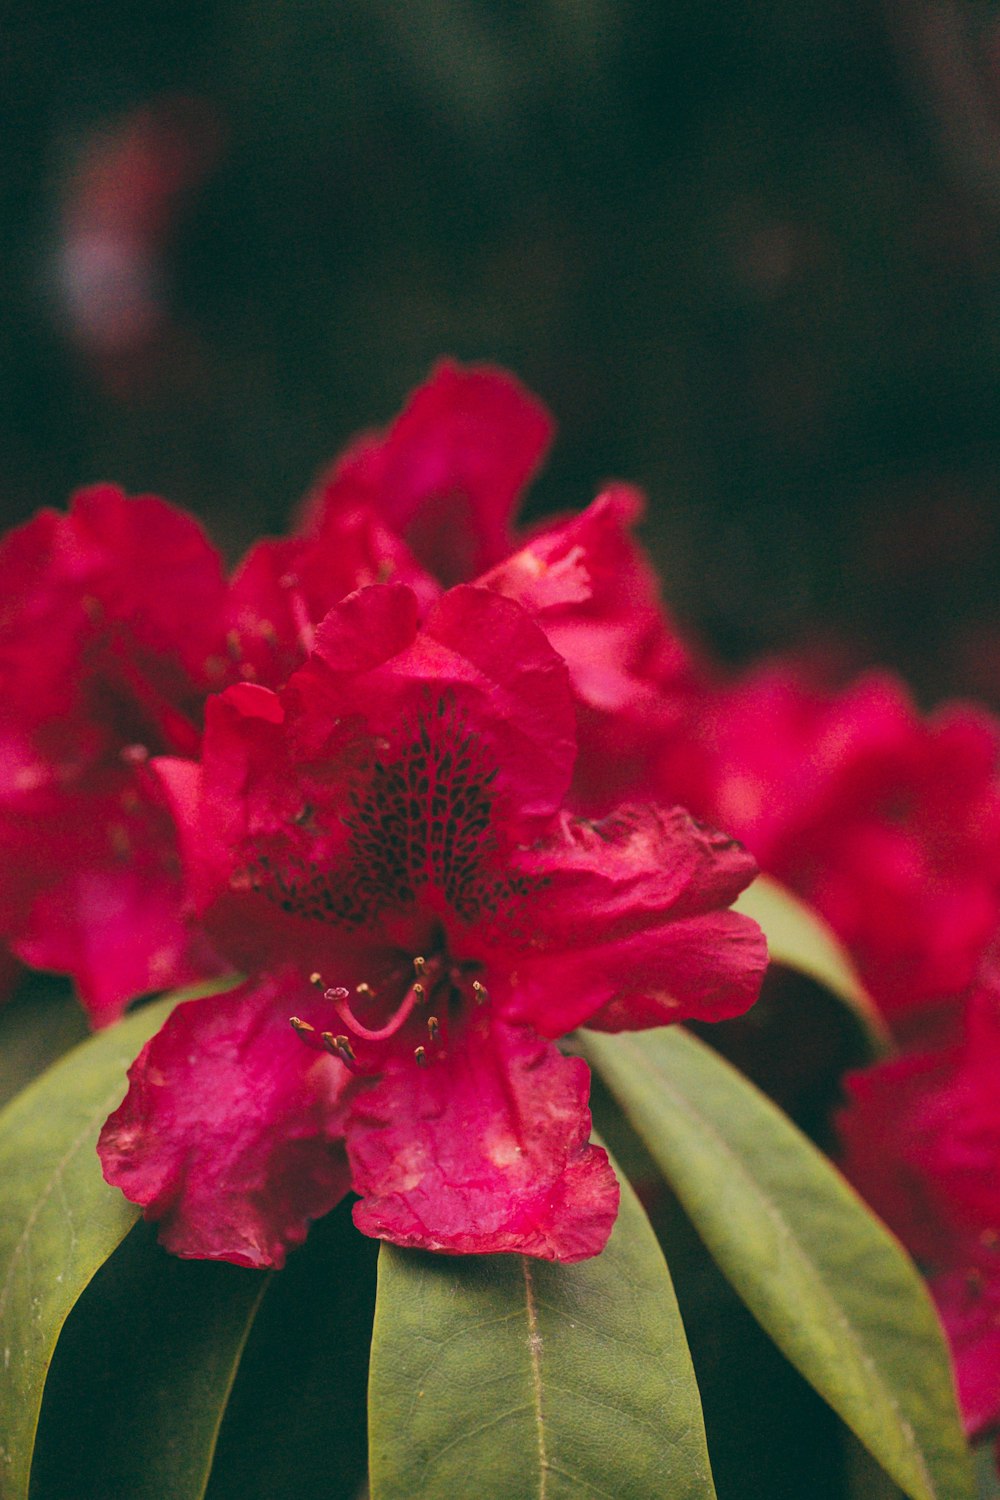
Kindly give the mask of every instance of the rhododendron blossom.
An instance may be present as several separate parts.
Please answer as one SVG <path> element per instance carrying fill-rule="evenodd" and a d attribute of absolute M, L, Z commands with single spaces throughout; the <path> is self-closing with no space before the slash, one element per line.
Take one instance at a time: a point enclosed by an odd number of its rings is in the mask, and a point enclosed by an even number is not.
<path fill-rule="evenodd" d="M 755 998 L 767 956 L 758 928 L 727 908 L 756 868 L 743 849 L 676 809 L 630 803 L 595 821 L 566 811 L 575 753 L 575 710 L 566 664 L 522 607 L 485 589 L 459 587 L 443 595 L 420 623 L 419 599 L 406 585 L 363 587 L 334 608 L 317 629 L 315 652 L 281 691 L 240 684 L 209 702 L 202 763 L 168 758 L 157 766 L 177 808 L 196 911 L 216 942 L 251 977 L 237 990 L 180 1005 L 132 1066 L 128 1095 L 101 1135 L 105 1175 L 160 1223 L 163 1242 L 178 1254 L 273 1266 L 351 1186 L 361 1196 L 354 1217 L 364 1232 L 400 1243 L 456 1252 L 513 1251 L 570 1262 L 599 1252 L 616 1216 L 618 1188 L 603 1150 L 589 1143 L 588 1068 L 552 1044 L 580 1024 L 616 1030 L 740 1014 Z"/>
<path fill-rule="evenodd" d="M 640 491 L 626 484 L 611 484 L 579 516 L 542 524 L 519 536 L 513 527 L 526 485 L 544 457 L 554 428 L 548 412 L 511 375 L 488 366 L 463 366 L 441 360 L 386 433 L 361 436 L 333 466 L 308 503 L 304 535 L 296 544 L 308 570 L 321 574 L 343 550 L 343 528 L 359 513 L 379 519 L 382 572 L 359 571 L 352 586 L 388 579 L 409 583 L 424 603 L 430 591 L 458 582 L 474 582 L 517 600 L 534 616 L 566 661 L 578 707 L 579 755 L 573 802 L 590 812 L 605 811 L 623 796 L 652 793 L 652 766 L 662 751 L 662 740 L 676 733 L 701 682 L 688 652 L 666 614 L 652 568 L 631 535 L 645 508 Z"/>
<path fill-rule="evenodd" d="M 951 1343 L 963 1413 L 970 1435 L 977 1437 L 1000 1428 L 1000 1132 L 1000 987 L 994 975 L 977 988 L 968 1003 L 964 1037 L 954 1045 L 932 1052 L 898 1058 L 848 1078 L 848 1103 L 838 1121 L 844 1148 L 844 1168 L 871 1205 L 897 1233 L 924 1269 Z"/>
<path fill-rule="evenodd" d="M 949 1003 L 971 984 L 1000 920 L 1000 723 L 974 705 L 947 705 L 922 721 L 898 681 L 873 672 L 840 692 L 813 686 L 793 664 L 773 663 L 702 697 L 681 737 L 675 736 L 664 748 L 659 782 L 680 800 L 744 840 L 764 870 L 782 880 L 821 912 L 849 948 L 871 992 L 890 1020 L 903 1031 L 920 1024 L 926 1008 Z"/>
<path fill-rule="evenodd" d="M 486 567 L 482 586 L 517 600 L 541 624 L 568 665 L 578 711 L 579 755 L 572 801 L 575 808 L 601 814 L 624 796 L 648 795 L 650 757 L 690 691 L 689 660 L 664 617 L 651 571 L 629 533 L 642 508 L 636 491 L 613 485 L 581 515 L 513 542 L 513 521 L 523 488 L 544 454 L 553 424 L 539 403 L 501 370 L 441 363 L 385 435 L 358 440 L 324 481 L 299 535 L 256 543 L 227 585 L 219 557 L 193 519 L 152 496 L 129 499 L 108 485 L 77 495 L 67 517 L 44 511 L 0 546 L 0 680 L 6 704 L 0 770 L 0 845 L 7 859 L 0 883 L 0 934 L 23 961 L 71 975 L 95 1025 L 111 1022 L 137 994 L 216 973 L 219 959 L 186 909 L 175 829 L 146 761 L 159 753 L 197 755 L 206 696 L 241 681 L 279 688 L 307 657 L 326 611 L 357 587 L 390 581 L 408 585 L 425 615 L 450 579 Z"/>
<path fill-rule="evenodd" d="M 182 877 L 173 825 L 165 797 L 145 765 L 150 753 L 197 753 L 203 697 L 224 682 L 225 587 L 219 560 L 196 522 L 151 495 L 129 499 L 108 485 L 78 493 L 67 516 L 45 510 L 0 543 L 0 688 L 4 705 L 0 735 L 0 931 L 23 962 L 72 974 L 95 1023 L 109 1022 L 137 994 L 220 971 L 204 935 L 182 920 Z"/>

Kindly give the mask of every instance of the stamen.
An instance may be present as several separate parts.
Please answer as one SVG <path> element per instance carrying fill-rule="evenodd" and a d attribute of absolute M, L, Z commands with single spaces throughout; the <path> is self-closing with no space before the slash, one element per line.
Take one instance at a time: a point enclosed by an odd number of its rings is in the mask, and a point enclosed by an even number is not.
<path fill-rule="evenodd" d="M 290 1024 L 298 1035 L 301 1035 L 315 1032 L 315 1028 L 309 1023 L 297 1016 L 293 1016 L 289 1018 Z"/>
<path fill-rule="evenodd" d="M 315 630 L 310 620 L 306 601 L 297 575 L 291 572 L 282 576 L 279 581 L 279 586 L 288 591 L 288 600 L 292 616 L 299 638 L 300 643 L 307 654 L 311 654 L 315 646 Z"/>
<path fill-rule="evenodd" d="M 412 986 L 412 990 L 416 999 L 416 1003 L 420 1005 L 424 1004 L 427 997 L 425 987 L 422 983 L 417 982 Z"/>
<path fill-rule="evenodd" d="M 362 982 L 356 986 L 355 993 L 359 995 L 362 999 L 375 999 L 375 993 L 367 982 Z"/>
<path fill-rule="evenodd" d="M 416 1047 L 414 1051 L 414 1057 L 418 1066 L 423 1067 L 427 1066 L 427 1057 L 426 1050 L 422 1045 Z"/>
<path fill-rule="evenodd" d="M 339 1058 L 348 1065 L 356 1063 L 356 1055 L 347 1036 L 341 1034 L 335 1035 L 328 1031 L 321 1033 L 321 1040 L 328 1051 Z"/>
<path fill-rule="evenodd" d="M 431 1041 L 436 1041 L 440 1031 L 440 1024 L 437 1016 L 432 1015 L 427 1018 L 427 1028 Z"/>
<path fill-rule="evenodd" d="M 485 986 L 478 980 L 473 980 L 471 986 L 474 1000 L 478 1004 L 486 1004 L 489 1000 L 489 995 Z"/>
<path fill-rule="evenodd" d="M 309 977 L 310 984 L 319 989 L 325 989 L 326 987 L 321 975 L 317 972 L 313 972 Z"/>
<path fill-rule="evenodd" d="M 413 967 L 416 978 L 420 980 L 424 978 L 427 965 L 424 957 L 418 955 L 413 958 Z"/>

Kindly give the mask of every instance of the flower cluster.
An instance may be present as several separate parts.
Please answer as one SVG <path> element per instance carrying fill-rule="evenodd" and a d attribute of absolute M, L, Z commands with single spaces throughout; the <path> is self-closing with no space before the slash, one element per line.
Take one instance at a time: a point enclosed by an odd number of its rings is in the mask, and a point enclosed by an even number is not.
<path fill-rule="evenodd" d="M 996 1103 L 1000 1065 L 1000 724 L 979 707 L 953 703 L 922 719 L 897 681 L 874 672 L 840 688 L 814 680 L 798 662 L 774 662 L 722 683 L 705 681 L 680 732 L 664 743 L 657 784 L 743 840 L 765 871 L 783 881 L 819 911 L 845 944 L 894 1033 L 899 1055 L 847 1080 L 847 1100 L 838 1118 L 845 1171 L 923 1266 L 951 1341 L 965 1421 L 973 1437 L 1000 1429 L 1000 1112 Z"/>
<path fill-rule="evenodd" d="M 618 1188 L 604 1151 L 590 1143 L 587 1066 L 554 1043 L 580 1025 L 613 1030 L 738 1015 L 754 1002 L 767 958 L 759 929 L 729 907 L 757 868 L 744 849 L 655 792 L 659 754 L 686 716 L 698 680 L 658 600 L 654 578 L 630 533 L 642 507 L 636 491 L 612 485 L 581 515 L 519 535 L 514 513 L 552 435 L 548 414 L 510 376 L 442 363 L 389 430 L 360 438 L 307 498 L 295 535 L 258 543 L 229 580 L 196 523 L 159 500 L 101 488 L 77 495 L 67 516 L 45 512 L 6 539 L 0 551 L 0 669 L 7 707 L 0 760 L 0 840 L 5 852 L 0 931 L 17 960 L 71 975 L 96 1026 L 113 1022 L 132 998 L 188 980 L 241 972 L 242 983 L 178 1006 L 131 1067 L 127 1094 L 100 1137 L 104 1174 L 160 1223 L 162 1240 L 177 1254 L 277 1267 L 314 1220 L 353 1188 L 358 1226 L 393 1242 L 455 1252 L 511 1250 L 570 1262 L 600 1251 L 616 1216 Z"/>

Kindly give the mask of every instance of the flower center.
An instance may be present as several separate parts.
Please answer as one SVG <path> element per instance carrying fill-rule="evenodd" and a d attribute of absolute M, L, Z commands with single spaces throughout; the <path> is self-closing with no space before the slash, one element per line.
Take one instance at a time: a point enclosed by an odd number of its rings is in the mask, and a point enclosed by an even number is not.
<path fill-rule="evenodd" d="M 477 1006 L 485 1004 L 489 997 L 485 986 L 477 976 L 480 964 L 454 962 L 443 952 L 428 958 L 420 955 L 413 957 L 402 976 L 402 982 L 409 981 L 399 1002 L 378 1027 L 367 1023 L 385 1014 L 378 995 L 367 982 L 358 984 L 353 996 L 343 986 L 327 986 L 318 972 L 310 976 L 311 983 L 322 991 L 324 1000 L 332 1007 L 345 1030 L 321 1030 L 296 1015 L 289 1020 L 298 1037 L 314 1049 L 319 1045 L 342 1061 L 352 1073 L 367 1074 L 383 1071 L 388 1044 L 405 1032 L 413 1045 L 412 1056 L 419 1067 L 446 1056 L 449 1032 L 469 1002 Z M 361 1007 L 366 1020 L 357 1011 Z"/>

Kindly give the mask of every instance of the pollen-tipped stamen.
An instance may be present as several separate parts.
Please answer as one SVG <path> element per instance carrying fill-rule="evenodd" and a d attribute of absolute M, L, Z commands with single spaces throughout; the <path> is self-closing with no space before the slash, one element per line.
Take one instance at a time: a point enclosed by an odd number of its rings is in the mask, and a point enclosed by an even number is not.
<path fill-rule="evenodd" d="M 338 1058 L 353 1072 L 359 1071 L 356 1066 L 357 1059 L 348 1037 L 341 1034 L 335 1035 L 328 1031 L 321 1033 L 321 1039 L 327 1051 Z"/>
<path fill-rule="evenodd" d="M 291 1016 L 290 1023 L 296 1033 L 301 1036 L 315 1032 L 315 1028 L 309 1023 L 297 1016 Z"/>

